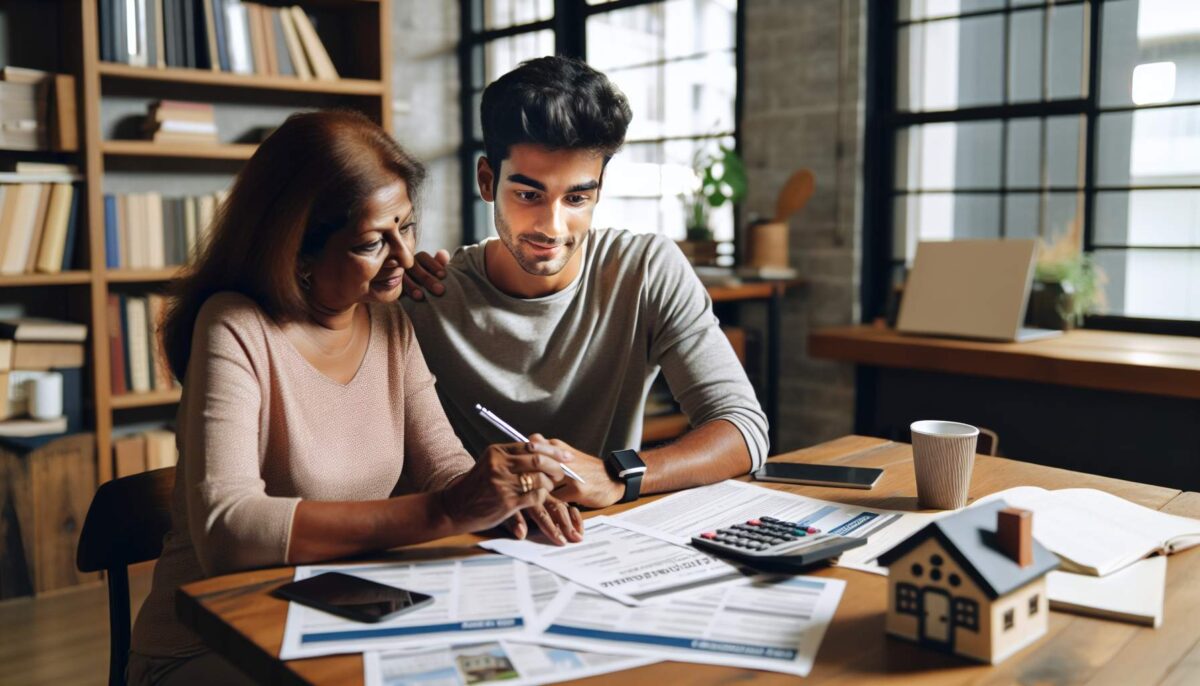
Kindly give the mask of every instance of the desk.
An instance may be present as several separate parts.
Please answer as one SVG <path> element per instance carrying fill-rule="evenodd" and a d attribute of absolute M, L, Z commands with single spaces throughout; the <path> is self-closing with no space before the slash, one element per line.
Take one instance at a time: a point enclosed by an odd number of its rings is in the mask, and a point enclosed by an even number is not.
<path fill-rule="evenodd" d="M 1196 428 L 1200 423 L 1200 338 L 1075 329 L 1057 338 L 1021 343 L 996 343 L 899 334 L 890 329 L 856 326 L 819 330 L 809 337 L 809 352 L 813 357 L 857 363 L 856 432 L 908 441 L 908 425 L 914 420 L 930 418 L 955 419 L 997 431 L 1003 453 L 1047 465 L 1190 490 L 1200 490 L 1200 444 Z"/>
<path fill-rule="evenodd" d="M 1047 636 L 995 668 L 932 652 L 885 636 L 886 577 L 829 567 L 815 574 L 844 579 L 848 585 L 806 684 L 878 681 L 908 684 L 949 684 L 1066 681 L 1132 684 L 1200 682 L 1200 573 L 1200 548 L 1169 558 L 1164 623 L 1158 630 L 1053 612 Z M 287 604 L 269 596 L 271 590 L 293 578 L 290 567 L 216 577 L 183 587 L 176 598 L 180 618 L 203 637 L 207 643 L 265 683 L 358 685 L 362 683 L 361 657 L 354 655 L 281 662 L 276 657 L 281 646 Z M 814 497 L 884 508 L 907 509 L 914 507 L 915 493 L 910 446 L 872 438 L 851 436 L 772 459 L 886 468 L 884 477 L 872 491 L 764 484 Z M 1018 485 L 1100 488 L 1145 506 L 1187 516 L 1200 517 L 1200 494 L 1076 473 L 998 458 L 979 457 L 970 493 L 973 498 Z M 673 663 L 662 663 L 588 681 L 593 684 L 612 683 L 657 686 L 664 684 L 796 683 L 795 677 L 744 669 Z M 480 538 L 466 534 L 395 553 L 401 557 L 430 554 L 429 548 L 441 548 L 443 553 L 461 552 Z M 610 508 L 606 513 L 628 509 L 629 505 Z"/>

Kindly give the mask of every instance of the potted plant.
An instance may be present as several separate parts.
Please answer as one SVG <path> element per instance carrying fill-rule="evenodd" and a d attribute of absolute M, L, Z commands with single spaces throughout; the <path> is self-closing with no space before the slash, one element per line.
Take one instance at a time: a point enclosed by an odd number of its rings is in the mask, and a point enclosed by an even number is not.
<path fill-rule="evenodd" d="M 695 180 L 693 188 L 682 196 L 685 209 L 687 239 L 679 245 L 695 265 L 710 265 L 716 263 L 717 252 L 712 230 L 709 224 L 710 211 L 727 203 L 737 203 L 746 195 L 747 183 L 744 166 L 737 152 L 729 147 L 721 146 L 715 154 L 697 153 L 693 161 Z"/>
<path fill-rule="evenodd" d="M 1085 314 L 1104 309 L 1106 302 L 1103 286 L 1107 283 L 1107 276 L 1095 263 L 1091 255 L 1082 252 L 1078 222 L 1051 244 L 1042 243 L 1035 272 L 1035 280 L 1031 294 L 1029 320 L 1033 326 L 1066 330 L 1081 325 Z"/>

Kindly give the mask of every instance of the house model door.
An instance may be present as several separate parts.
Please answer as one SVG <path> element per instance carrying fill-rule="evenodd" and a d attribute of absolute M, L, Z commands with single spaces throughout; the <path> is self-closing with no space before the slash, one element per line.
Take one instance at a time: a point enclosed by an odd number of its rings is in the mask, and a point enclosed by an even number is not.
<path fill-rule="evenodd" d="M 922 590 L 922 640 L 943 644 L 951 644 L 950 604 L 950 597 L 944 590 L 933 588 L 927 588 Z"/>

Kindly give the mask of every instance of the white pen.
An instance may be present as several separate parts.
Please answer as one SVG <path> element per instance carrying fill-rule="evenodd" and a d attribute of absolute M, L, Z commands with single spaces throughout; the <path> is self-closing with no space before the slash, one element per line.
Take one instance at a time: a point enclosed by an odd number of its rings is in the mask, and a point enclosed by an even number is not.
<path fill-rule="evenodd" d="M 523 443 L 530 443 L 529 439 L 499 417 L 480 404 L 476 404 L 475 408 L 481 417 L 482 417 L 498 429 L 503 432 L 515 441 Z M 580 483 L 587 483 L 584 479 L 564 464 L 560 462 L 560 466 L 565 474 L 569 477 Z"/>

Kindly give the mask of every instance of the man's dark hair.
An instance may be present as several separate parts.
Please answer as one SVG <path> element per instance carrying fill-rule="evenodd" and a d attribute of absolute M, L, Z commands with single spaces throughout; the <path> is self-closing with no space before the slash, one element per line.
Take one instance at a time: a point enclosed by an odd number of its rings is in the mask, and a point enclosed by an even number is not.
<path fill-rule="evenodd" d="M 498 181 L 501 162 L 509 156 L 511 145 L 533 143 L 553 150 L 568 149 L 594 150 L 603 155 L 605 165 L 622 145 L 632 114 L 625 96 L 606 76 L 579 60 L 565 57 L 547 56 L 526 61 L 489 85 L 483 92 L 481 106 L 481 121 L 485 152 Z"/>

